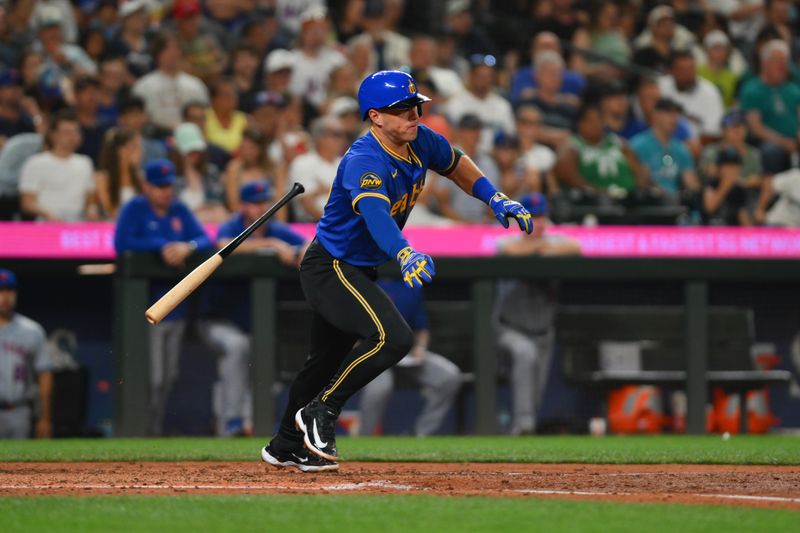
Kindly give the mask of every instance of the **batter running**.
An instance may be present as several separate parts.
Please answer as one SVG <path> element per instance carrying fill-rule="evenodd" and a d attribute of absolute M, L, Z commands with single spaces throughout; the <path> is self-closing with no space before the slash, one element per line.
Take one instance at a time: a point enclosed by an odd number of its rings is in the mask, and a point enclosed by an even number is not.
<path fill-rule="evenodd" d="M 424 186 L 428 168 L 454 181 L 461 189 L 488 204 L 504 227 L 508 227 L 508 218 L 515 218 L 521 230 L 532 233 L 531 215 L 523 206 L 497 191 L 472 160 L 434 131 L 419 123 L 423 104 L 431 99 L 417 92 L 415 79 L 400 71 L 378 71 L 361 83 L 358 96 L 362 118 L 371 120 L 371 130 L 355 142 L 342 159 L 314 239 L 300 266 L 300 282 L 313 312 L 310 354 L 293 383 L 278 433 L 262 451 L 262 460 L 277 467 L 297 467 L 306 472 L 338 469 L 335 424 L 344 403 L 363 386 L 407 355 L 413 343 L 413 333 L 388 296 L 375 284 L 378 266 L 394 258 L 400 265 L 403 279 L 410 287 L 432 281 L 436 269 L 430 256 L 412 249 L 400 231 Z"/>

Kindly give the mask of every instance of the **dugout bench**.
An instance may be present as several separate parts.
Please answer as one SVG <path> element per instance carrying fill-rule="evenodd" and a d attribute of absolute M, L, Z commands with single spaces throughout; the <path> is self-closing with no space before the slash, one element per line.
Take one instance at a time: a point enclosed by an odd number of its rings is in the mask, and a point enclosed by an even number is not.
<path fill-rule="evenodd" d="M 564 377 L 568 383 L 591 387 L 605 393 L 614 388 L 631 384 L 682 387 L 688 378 L 685 348 L 683 308 L 672 306 L 564 306 L 559 309 L 557 335 Z M 756 370 L 750 350 L 755 338 L 752 310 L 732 307 L 711 307 L 708 311 L 708 366 L 704 376 L 709 385 L 722 387 L 726 393 L 738 393 L 742 399 L 748 391 L 774 384 L 787 383 L 791 380 L 791 372 L 784 370 Z M 629 343 L 635 353 L 622 358 L 618 365 L 613 365 L 614 346 L 602 355 L 601 344 L 611 342 Z M 747 431 L 747 409 L 740 410 L 742 434 Z"/>
<path fill-rule="evenodd" d="M 574 282 L 606 282 L 631 284 L 645 282 L 680 284 L 683 303 L 681 308 L 687 392 L 687 432 L 693 434 L 704 434 L 709 344 L 709 318 L 708 289 L 710 283 L 738 282 L 761 283 L 800 283 L 800 260 L 645 258 L 529 257 L 486 257 L 482 258 L 436 258 L 437 280 L 454 281 L 468 285 L 469 308 L 466 312 L 473 340 L 468 347 L 474 375 L 476 433 L 488 434 L 496 433 L 496 362 L 492 315 L 494 288 L 497 279 L 512 278 Z M 114 349 L 116 373 L 115 428 L 118 436 L 145 435 L 147 387 L 147 324 L 143 316 L 148 303 L 149 279 L 177 280 L 206 257 L 200 254 L 192 258 L 185 271 L 177 272 L 165 266 L 156 254 L 124 254 L 119 258 L 115 288 L 115 333 Z M 276 380 L 275 365 L 277 322 L 276 294 L 278 283 L 297 283 L 297 273 L 282 266 L 271 256 L 233 254 L 214 275 L 215 279 L 250 279 L 253 322 L 259 325 L 253 332 L 253 368 L 256 433 L 267 434 L 271 431 L 274 415 L 274 401 L 271 384 Z M 383 272 L 390 276 L 397 271 L 396 265 L 387 265 Z"/>

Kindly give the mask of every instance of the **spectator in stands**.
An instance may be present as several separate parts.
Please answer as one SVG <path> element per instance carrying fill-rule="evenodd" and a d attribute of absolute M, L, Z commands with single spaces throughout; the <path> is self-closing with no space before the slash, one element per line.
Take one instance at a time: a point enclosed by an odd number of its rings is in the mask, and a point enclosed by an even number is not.
<path fill-rule="evenodd" d="M 76 80 L 74 88 L 75 110 L 81 129 L 81 137 L 82 141 L 77 150 L 78 153 L 88 156 L 92 161 L 93 165 L 97 167 L 101 146 L 106 132 L 113 124 L 101 120 L 98 112 L 99 104 L 99 99 L 98 95 L 100 84 L 96 78 L 90 77 L 82 77 Z"/>
<path fill-rule="evenodd" d="M 434 194 L 439 214 L 444 217 L 456 222 L 471 223 L 487 223 L 491 218 L 491 213 L 484 205 L 465 195 L 458 193 L 462 192 L 451 179 L 435 180 L 435 187 Z M 479 149 L 483 125 L 480 119 L 474 114 L 467 114 L 462 117 L 458 123 L 455 132 L 453 145 L 458 147 L 475 162 L 492 184 L 499 188 L 499 172 L 494 162 L 489 154 L 483 152 Z"/>
<path fill-rule="evenodd" d="M 37 125 L 41 125 L 43 119 L 35 101 L 29 97 L 23 98 L 21 79 L 17 71 L 13 69 L 7 68 L 0 71 L 0 149 L 9 138 L 17 134 L 37 131 Z"/>
<path fill-rule="evenodd" d="M 511 101 L 516 106 L 525 99 L 533 97 L 539 84 L 534 67 L 538 55 L 549 50 L 563 56 L 561 44 L 556 34 L 549 31 L 543 31 L 534 36 L 531 41 L 530 54 L 531 60 L 530 64 L 520 68 L 513 74 L 511 90 Z M 582 74 L 570 69 L 564 68 L 563 73 L 563 78 L 560 92 L 580 97 L 585 88 L 586 81 Z"/>
<path fill-rule="evenodd" d="M 586 76 L 594 76 L 610 78 L 617 78 L 621 76 L 620 66 L 626 65 L 631 55 L 631 51 L 626 39 L 620 28 L 620 6 L 613 0 L 597 0 L 590 11 L 587 31 L 580 33 L 586 37 L 577 40 L 576 44 L 590 52 L 584 59 L 579 71 Z"/>
<path fill-rule="evenodd" d="M 249 334 L 252 329 L 251 316 L 249 310 L 249 281 L 236 281 L 212 287 L 208 309 L 198 329 L 203 339 L 222 353 L 217 365 L 219 379 L 215 388 L 219 396 L 219 408 L 216 431 L 218 435 L 231 436 L 252 433 L 252 402 L 250 374 L 251 348 Z M 262 226 L 236 249 L 235 253 L 264 253 L 275 254 L 280 262 L 290 268 L 296 269 L 303 255 L 306 242 L 303 237 L 281 222 L 270 220 Z M 221 225 L 217 237 L 217 246 L 221 249 L 270 208 L 273 199 L 269 183 L 264 180 L 255 180 L 242 185 L 238 195 L 238 212 Z"/>
<path fill-rule="evenodd" d="M 569 137 L 575 121 L 577 109 L 580 99 L 573 95 L 561 93 L 564 77 L 564 61 L 558 53 L 548 50 L 538 54 L 535 60 L 535 69 L 537 76 L 538 86 L 529 98 L 523 99 L 521 103 L 535 105 L 540 111 L 543 125 L 540 129 L 540 138 L 541 142 L 551 147 L 557 147 Z"/>
<path fill-rule="evenodd" d="M 153 59 L 150 54 L 150 44 L 146 33 L 148 26 L 148 5 L 146 0 L 128 0 L 119 6 L 119 14 L 121 21 L 118 32 L 108 46 L 110 55 L 122 57 L 133 77 L 138 79 L 146 75 L 152 69 Z"/>
<path fill-rule="evenodd" d="M 461 376 L 459 368 L 445 357 L 429 350 L 430 326 L 425 308 L 422 288 L 417 288 L 409 290 L 401 280 L 383 280 L 379 284 L 392 300 L 414 333 L 414 343 L 410 352 L 393 367 L 385 371 L 364 387 L 360 402 L 360 435 L 369 436 L 382 433 L 382 422 L 388 401 L 395 386 L 395 376 L 403 377 L 412 381 L 414 385 L 420 387 L 425 398 L 425 404 L 414 425 L 413 434 L 419 437 L 433 435 L 438 431 L 456 399 L 461 383 Z"/>
<path fill-rule="evenodd" d="M 225 168 L 231 158 L 231 154 L 221 147 L 216 144 L 209 141 L 205 135 L 208 111 L 208 107 L 205 103 L 197 101 L 191 101 L 184 106 L 181 117 L 184 123 L 189 122 L 195 124 L 200 130 L 207 145 L 206 148 L 209 162 L 218 168 Z"/>
<path fill-rule="evenodd" d="M 34 50 L 30 48 L 21 53 L 18 63 L 19 67 L 18 71 L 21 78 L 21 85 L 25 96 L 36 98 L 39 93 L 39 80 L 42 69 L 43 60 L 40 54 Z"/>
<path fill-rule="evenodd" d="M 494 311 L 498 345 L 511 359 L 510 377 L 512 396 L 512 410 L 511 433 L 515 435 L 523 435 L 535 433 L 547 383 L 553 352 L 555 333 L 554 322 L 557 306 L 557 286 L 552 282 L 513 280 L 499 281 Z M 545 196 L 538 193 L 532 193 L 522 198 L 521 203 L 533 216 L 534 230 L 532 234 L 519 237 L 502 238 L 498 244 L 498 254 L 510 256 L 544 256 L 577 255 L 581 253 L 580 244 L 572 239 L 545 233 L 550 223 L 548 219 L 548 204 Z"/>
<path fill-rule="evenodd" d="M 295 61 L 295 52 L 283 49 L 275 49 L 269 53 L 264 62 L 263 68 L 264 72 L 265 87 L 272 92 L 284 94 L 289 92 L 290 88 L 290 83 Z"/>
<path fill-rule="evenodd" d="M 260 63 L 263 62 L 269 51 L 280 48 L 287 48 L 295 36 L 286 28 L 281 26 L 275 14 L 275 10 L 265 6 L 249 16 L 241 27 L 239 42 L 248 45 L 257 51 Z M 260 79 L 262 74 L 260 70 L 256 78 Z"/>
<path fill-rule="evenodd" d="M 213 33 L 206 28 L 201 32 L 202 12 L 200 2 L 196 0 L 175 0 L 173 7 L 173 16 L 175 21 L 176 39 L 181 51 L 183 70 L 187 73 L 198 78 L 208 84 L 213 83 L 224 69 L 227 62 L 226 55 Z"/>
<path fill-rule="evenodd" d="M 464 90 L 462 78 L 454 70 L 436 65 L 437 53 L 437 41 L 429 35 L 417 35 L 412 40 L 409 54 L 411 71 L 418 73 L 413 77 L 418 80 L 418 75 L 424 71 L 428 74 L 445 101 L 454 95 Z"/>
<path fill-rule="evenodd" d="M 508 134 L 514 134 L 514 120 L 512 108 L 508 101 L 496 92 L 496 74 L 495 67 L 496 59 L 492 56 L 475 55 L 471 59 L 471 68 L 466 90 L 452 97 L 446 104 L 446 114 L 452 123 L 458 123 L 466 114 L 474 114 L 482 121 L 483 128 L 479 150 L 486 153 L 492 150 L 494 136 L 497 131 L 502 131 Z"/>
<path fill-rule="evenodd" d="M 29 158 L 42 150 L 43 136 L 38 133 L 20 133 L 8 140 L 0 149 L 0 220 L 14 220 L 20 217 L 19 180 L 22 168 Z"/>
<path fill-rule="evenodd" d="M 672 99 L 681 105 L 685 114 L 699 134 L 702 139 L 712 139 L 718 137 L 720 133 L 719 126 L 724 109 L 721 93 L 711 82 L 698 77 L 696 63 L 693 55 L 687 51 L 677 51 L 672 54 L 670 65 L 670 75 L 661 77 L 658 81 L 662 96 Z"/>
<path fill-rule="evenodd" d="M 759 223 L 764 221 L 766 204 L 769 200 L 769 196 L 766 192 L 762 193 L 764 181 L 764 174 L 759 150 L 747 143 L 747 131 L 742 113 L 737 108 L 725 113 L 721 123 L 722 135 L 720 142 L 707 145 L 703 150 L 698 168 L 704 181 L 709 181 L 714 178 L 719 178 L 716 162 L 720 151 L 726 148 L 733 148 L 738 152 L 740 159 L 737 184 L 745 190 L 748 211 L 755 211 L 754 220 Z"/>
<path fill-rule="evenodd" d="M 773 193 L 778 197 L 766 213 L 764 222 L 770 226 L 787 227 L 796 228 L 800 227 L 800 169 L 794 168 L 774 175 L 772 179 L 766 182 L 767 187 L 770 197 Z"/>
<path fill-rule="evenodd" d="M 4 66 L 8 67 L 15 66 L 22 57 L 35 41 L 35 35 L 32 29 L 33 24 L 32 15 L 34 6 L 32 0 L 25 1 L 7 2 L 5 6 L 5 27 L 0 26 L 0 46 L 3 51 L 3 56 L 9 60 Z"/>
<path fill-rule="evenodd" d="M 326 39 L 330 26 L 327 12 L 324 8 L 312 7 L 301 15 L 302 30 L 300 36 L 300 46 L 295 51 L 295 60 L 289 87 L 290 92 L 295 96 L 301 97 L 314 106 L 318 107 L 324 104 L 330 72 L 346 61 L 345 57 L 334 48 L 326 44 Z"/>
<path fill-rule="evenodd" d="M 38 438 L 48 438 L 52 436 L 52 402 L 53 384 L 52 363 L 45 332 L 41 325 L 27 317 L 16 312 L 17 296 L 17 283 L 15 274 L 8 269 L 0 268 L 0 368 L 2 368 L 0 386 L 0 439 L 25 439 L 31 436 L 31 423 L 35 415 L 33 407 L 36 397 L 39 407 L 34 428 L 34 435 Z M 34 387 L 34 380 L 38 386 Z"/>
<path fill-rule="evenodd" d="M 129 93 L 131 77 L 122 58 L 109 56 L 101 59 L 99 66 L 99 74 L 98 78 L 99 84 L 97 97 L 98 103 L 98 115 L 101 122 L 113 124 L 117 122 L 119 110 L 119 101 Z"/>
<path fill-rule="evenodd" d="M 114 242 L 117 253 L 130 252 L 158 252 L 164 262 L 172 268 L 183 268 L 190 255 L 196 250 L 206 251 L 212 248 L 212 243 L 197 220 L 186 205 L 174 199 L 175 167 L 167 160 L 156 160 L 146 165 L 143 193 L 126 204 L 122 209 L 116 225 Z M 151 436 L 161 435 L 166 404 L 179 372 L 180 347 L 185 329 L 186 303 L 180 305 L 158 324 L 147 327 L 149 342 L 150 392 L 148 414 L 149 427 L 148 431 Z M 170 288 L 170 284 L 156 282 L 151 285 L 151 301 L 155 301 Z"/>
<path fill-rule="evenodd" d="M 20 176 L 21 209 L 24 213 L 42 220 L 59 221 L 77 221 L 98 218 L 98 211 L 95 202 L 95 183 L 93 177 L 93 165 L 88 157 L 75 153 L 81 141 L 80 127 L 74 112 L 62 111 L 53 118 L 47 136 L 47 150 L 29 158 L 22 168 Z"/>
<path fill-rule="evenodd" d="M 238 104 L 238 110 L 247 113 L 251 113 L 253 109 L 255 95 L 260 91 L 257 81 L 257 73 L 259 69 L 259 56 L 257 50 L 251 46 L 245 44 L 241 44 L 232 50 L 230 57 L 231 79 L 237 92 Z"/>
<path fill-rule="evenodd" d="M 730 42 L 726 34 L 719 30 L 715 30 L 705 36 L 703 42 L 706 58 L 706 62 L 698 64 L 697 71 L 700 77 L 713 83 L 721 93 L 724 107 L 728 108 L 733 105 L 739 76 L 729 65 L 729 58 L 731 54 Z"/>
<path fill-rule="evenodd" d="M 409 53 L 411 42 L 409 38 L 387 28 L 386 23 L 385 7 L 383 1 L 372 0 L 364 3 L 363 15 L 361 20 L 361 24 L 366 34 L 370 36 L 376 59 L 375 70 L 393 70 L 409 64 Z"/>
<path fill-rule="evenodd" d="M 496 50 L 495 44 L 487 33 L 480 27 L 476 25 L 470 9 L 470 0 L 448 0 L 445 9 L 445 16 L 444 27 L 453 39 L 455 50 L 461 57 L 469 57 L 475 54 L 495 54 Z"/>
<path fill-rule="evenodd" d="M 647 180 L 635 155 L 626 142 L 613 133 L 605 132 L 599 108 L 593 104 L 584 104 L 578 112 L 577 121 L 577 133 L 559 149 L 555 170 L 556 177 L 561 184 L 570 189 L 577 199 L 581 196 L 595 197 L 599 193 L 607 193 L 614 198 L 626 198 L 638 189 L 647 187 Z"/>
<path fill-rule="evenodd" d="M 137 131 L 118 128 L 112 128 L 106 133 L 100 156 L 100 163 L 95 176 L 98 200 L 104 217 L 110 219 L 115 219 L 121 207 L 134 197 L 142 192 L 141 179 L 142 157 L 143 153 L 141 137 Z"/>
<path fill-rule="evenodd" d="M 341 96 L 333 99 L 328 107 L 328 114 L 337 118 L 340 122 L 346 134 L 348 145 L 355 141 L 362 133 L 364 129 L 364 124 L 361 119 L 359 106 L 357 100 L 349 96 Z M 430 121 L 425 119 L 430 115 L 430 104 L 428 109 L 426 109 L 425 116 L 421 118 L 421 122 L 431 127 Z M 422 92 L 421 85 L 418 91 L 426 95 L 430 95 L 430 92 Z M 434 116 L 442 117 L 434 112 Z M 414 77 L 416 81 L 419 78 Z"/>
<path fill-rule="evenodd" d="M 794 3 L 788 0 L 764 0 L 764 4 L 765 26 L 772 26 L 777 30 L 783 40 L 789 45 L 790 53 L 790 57 L 796 58 L 800 52 L 800 42 L 795 34 L 797 30 L 795 24 L 796 13 L 793 13 Z"/>
<path fill-rule="evenodd" d="M 492 156 L 498 170 L 502 190 L 511 198 L 517 198 L 533 190 L 542 190 L 542 183 L 538 173 L 527 168 L 521 154 L 519 140 L 515 137 L 499 131 L 495 138 Z"/>
<path fill-rule="evenodd" d="M 176 154 L 176 167 L 178 177 L 176 181 L 176 194 L 178 199 L 188 207 L 202 222 L 219 222 L 227 216 L 227 212 L 224 206 L 224 191 L 221 181 L 218 168 L 209 161 L 206 142 L 199 127 L 193 123 L 183 123 L 176 128 L 174 135 Z"/>
<path fill-rule="evenodd" d="M 536 106 L 524 105 L 516 109 L 516 130 L 519 141 L 523 159 L 527 168 L 543 175 L 551 175 L 556 159 L 555 154 L 552 149 L 539 142 L 540 130 L 542 123 L 541 114 Z"/>
<path fill-rule="evenodd" d="M 234 84 L 229 79 L 221 79 L 212 85 L 210 93 L 211 105 L 206 111 L 205 130 L 205 135 L 209 143 L 215 144 L 230 154 L 236 153 L 242 140 L 242 135 L 247 126 L 247 116 L 242 112 L 237 110 L 238 106 L 238 98 Z"/>
<path fill-rule="evenodd" d="M 582 59 L 579 53 L 570 52 L 580 39 L 584 24 L 585 13 L 580 2 L 572 0 L 553 0 L 549 2 L 537 2 L 531 22 L 533 26 L 527 35 L 534 35 L 534 41 L 539 36 L 546 34 L 555 35 L 560 43 L 557 50 L 560 54 L 563 47 L 568 50 L 564 55 L 565 60 L 573 71 Z M 531 52 L 530 56 L 533 63 L 536 54 Z"/>
<path fill-rule="evenodd" d="M 721 14 L 729 23 L 731 37 L 738 48 L 746 50 L 756 39 L 758 32 L 764 25 L 764 0 L 712 0 L 711 6 L 716 12 Z"/>
<path fill-rule="evenodd" d="M 230 211 L 234 212 L 239 209 L 239 199 L 241 187 L 249 183 L 259 180 L 267 180 L 273 189 L 277 187 L 276 166 L 269 157 L 266 137 L 260 130 L 252 128 L 245 130 L 238 154 L 227 164 L 223 178 L 227 206 Z"/>
<path fill-rule="evenodd" d="M 650 129 L 635 136 L 631 141 L 631 147 L 649 176 L 650 181 L 671 196 L 676 197 L 683 191 L 699 192 L 700 183 L 695 170 L 694 160 L 685 145 L 673 138 L 681 110 L 680 105 L 668 98 L 661 98 L 656 102 Z"/>
<path fill-rule="evenodd" d="M 180 123 L 182 109 L 188 102 L 197 101 L 207 104 L 209 99 L 207 89 L 201 80 L 181 70 L 181 51 L 174 36 L 167 34 L 160 34 L 154 39 L 152 47 L 156 70 L 139 79 L 132 89 L 133 93 L 140 97 L 144 100 L 147 112 L 152 122 L 160 128 L 171 131 Z"/>
<path fill-rule="evenodd" d="M 145 111 L 145 105 L 143 100 L 139 96 L 130 95 L 121 100 L 119 108 L 118 120 L 118 124 L 120 128 L 136 132 L 140 135 L 143 155 L 142 158 L 143 165 L 153 160 L 166 158 L 167 154 L 167 148 L 163 141 L 152 137 L 147 134 L 148 127 L 148 117 Z"/>
<path fill-rule="evenodd" d="M 344 45 L 353 37 L 363 32 L 362 21 L 365 5 L 365 0 L 346 0 L 338 12 L 338 16 L 334 17 L 333 22 L 337 39 L 340 44 Z"/>
<path fill-rule="evenodd" d="M 760 53 L 761 72 L 760 76 L 747 82 L 742 90 L 741 104 L 750 132 L 760 143 L 763 165 L 767 174 L 773 174 L 788 169 L 791 164 L 790 158 L 798 152 L 798 108 L 800 104 L 800 87 L 788 79 L 789 48 L 784 41 L 773 40 L 762 47 Z"/>
<path fill-rule="evenodd" d="M 647 18 L 647 28 L 634 41 L 635 52 L 632 61 L 639 66 L 654 69 L 663 74 L 668 74 L 670 69 L 672 51 L 676 49 L 685 50 L 689 48 L 694 41 L 693 36 L 682 26 L 676 25 L 674 9 L 668 5 L 661 5 L 652 9 Z"/>
<path fill-rule="evenodd" d="M 33 12 L 34 20 L 48 19 L 52 18 L 58 20 L 60 25 L 63 38 L 65 42 L 74 43 L 78 42 L 79 33 L 76 19 L 72 4 L 69 0 L 38 0 Z"/>
<path fill-rule="evenodd" d="M 752 219 L 747 209 L 747 202 L 744 188 L 739 183 L 739 176 L 741 168 L 741 155 L 732 145 L 721 149 L 718 153 L 716 163 L 716 175 L 708 181 L 703 193 L 703 210 L 708 223 L 714 225 L 736 225 L 749 226 L 753 224 Z"/>
<path fill-rule="evenodd" d="M 34 44 L 35 50 L 42 54 L 45 65 L 57 69 L 62 75 L 71 76 L 83 74 L 96 74 L 97 67 L 82 48 L 65 40 L 63 36 L 63 30 L 61 24 L 63 20 L 61 10 L 54 6 L 42 5 L 38 11 L 35 20 L 37 31 L 37 40 Z"/>
<path fill-rule="evenodd" d="M 314 144 L 314 149 L 295 158 L 289 169 L 289 176 L 304 186 L 306 192 L 295 203 L 297 220 L 308 222 L 317 222 L 321 216 L 329 195 L 340 162 L 346 148 L 346 133 L 338 119 L 332 116 L 325 116 L 314 121 L 311 126 L 310 131 Z"/>
<path fill-rule="evenodd" d="M 100 59 L 106 56 L 108 44 L 102 28 L 98 27 L 93 21 L 90 25 L 81 31 L 81 37 L 78 43 L 92 61 L 98 66 Z"/>
<path fill-rule="evenodd" d="M 326 105 L 323 106 L 326 110 L 331 100 L 344 96 L 352 98 L 357 96 L 359 82 L 356 77 L 354 67 L 348 62 L 346 62 L 331 71 L 328 87 L 328 96 Z"/>
<path fill-rule="evenodd" d="M 631 114 L 627 88 L 625 84 L 618 80 L 610 80 L 599 87 L 599 105 L 603 119 L 604 126 L 607 130 L 625 138 L 626 128 Z"/>

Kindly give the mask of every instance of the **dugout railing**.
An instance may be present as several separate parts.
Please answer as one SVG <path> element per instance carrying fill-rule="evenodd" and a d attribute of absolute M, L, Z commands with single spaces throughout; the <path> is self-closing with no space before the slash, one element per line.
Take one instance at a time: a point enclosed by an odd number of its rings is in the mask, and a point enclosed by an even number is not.
<path fill-rule="evenodd" d="M 709 284 L 733 282 L 764 283 L 800 283 L 800 260 L 660 259 L 635 259 L 568 257 L 493 257 L 489 258 L 436 258 L 437 281 L 456 281 L 469 285 L 467 297 L 471 303 L 468 313 L 472 341 L 470 345 L 475 399 L 475 431 L 486 435 L 496 432 L 496 373 L 497 365 L 492 324 L 493 288 L 497 279 L 515 278 L 572 282 L 618 282 L 631 283 L 660 282 L 679 283 L 682 288 L 682 317 L 686 358 L 687 432 L 698 435 L 705 431 L 705 408 L 708 395 L 709 313 Z M 149 280 L 154 279 L 176 280 L 186 272 L 177 272 L 165 266 L 158 256 L 150 254 L 126 254 L 119 258 L 115 288 L 115 321 L 114 344 L 116 377 L 115 420 L 116 435 L 138 436 L 146 434 L 146 400 L 148 396 L 147 324 L 143 316 L 149 302 Z M 282 266 L 273 257 L 241 254 L 230 256 L 214 275 L 216 279 L 250 279 L 252 319 L 257 326 L 252 334 L 255 414 L 254 424 L 257 434 L 268 434 L 273 427 L 275 407 L 271 386 L 276 379 L 278 283 L 296 283 L 297 273 Z M 186 271 L 199 263 L 204 257 L 193 257 Z M 391 264 L 384 272 L 390 275 L 397 270 Z"/>

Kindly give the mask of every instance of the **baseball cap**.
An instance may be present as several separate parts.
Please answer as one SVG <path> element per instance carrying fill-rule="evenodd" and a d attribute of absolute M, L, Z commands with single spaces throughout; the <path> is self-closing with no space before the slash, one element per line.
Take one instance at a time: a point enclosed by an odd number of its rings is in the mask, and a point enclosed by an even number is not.
<path fill-rule="evenodd" d="M 125 18 L 140 11 L 148 9 L 147 3 L 143 0 L 128 0 L 120 6 L 118 10 L 118 14 L 121 18 Z"/>
<path fill-rule="evenodd" d="M 445 11 L 447 16 L 452 16 L 457 15 L 470 9 L 470 0 L 449 0 L 446 5 Z"/>
<path fill-rule="evenodd" d="M 549 211 L 548 202 L 546 197 L 540 193 L 536 192 L 531 192 L 519 199 L 520 204 L 528 210 L 532 216 L 540 216 L 547 215 Z"/>
<path fill-rule="evenodd" d="M 260 91 L 254 98 L 255 107 L 270 106 L 279 107 L 283 107 L 286 105 L 286 101 L 281 93 L 273 91 Z"/>
<path fill-rule="evenodd" d="M 710 32 L 704 37 L 703 42 L 703 46 L 707 49 L 719 45 L 730 46 L 730 41 L 727 35 L 723 31 L 719 30 L 715 30 Z"/>
<path fill-rule="evenodd" d="M 323 6 L 317 6 L 315 5 L 305 10 L 300 16 L 301 27 L 304 27 L 308 24 L 315 22 L 323 22 L 327 20 L 328 16 L 327 9 Z"/>
<path fill-rule="evenodd" d="M 744 117 L 742 113 L 737 109 L 731 109 L 724 114 L 721 120 L 721 127 L 726 128 L 744 124 Z"/>
<path fill-rule="evenodd" d="M 154 186 L 161 187 L 172 185 L 175 181 L 176 177 L 175 172 L 175 168 L 172 162 L 166 159 L 157 159 L 149 162 L 145 165 L 145 177 L 147 182 Z"/>
<path fill-rule="evenodd" d="M 664 111 L 673 111 L 682 112 L 682 108 L 680 104 L 673 100 L 669 98 L 665 97 L 661 97 L 656 101 L 655 106 L 655 110 Z"/>
<path fill-rule="evenodd" d="M 479 117 L 473 114 L 466 114 L 459 120 L 457 125 L 459 129 L 481 129 L 483 126 L 483 124 Z"/>
<path fill-rule="evenodd" d="M 0 268 L 0 289 L 9 289 L 13 290 L 17 288 L 16 278 L 14 274 L 11 270 L 5 269 Z"/>
<path fill-rule="evenodd" d="M 192 17 L 201 13 L 201 8 L 200 3 L 196 0 L 180 0 L 174 4 L 173 15 L 175 19 L 183 19 Z"/>
<path fill-rule="evenodd" d="M 272 198 L 269 182 L 263 179 L 250 182 L 243 185 L 240 190 L 240 201 L 247 203 L 260 203 L 268 201 Z"/>
<path fill-rule="evenodd" d="M 340 96 L 333 100 L 329 108 L 329 114 L 338 117 L 340 117 L 345 114 L 352 113 L 359 113 L 359 104 L 354 98 L 347 96 Z"/>
<path fill-rule="evenodd" d="M 43 4 L 39 6 L 36 15 L 35 21 L 37 29 L 51 27 L 60 26 L 61 22 L 61 10 L 54 5 Z"/>
<path fill-rule="evenodd" d="M 660 5 L 651 10 L 647 18 L 648 26 L 652 26 L 664 18 L 668 18 L 675 19 L 675 15 L 674 11 L 672 7 L 668 5 Z"/>
<path fill-rule="evenodd" d="M 20 81 L 20 77 L 17 69 L 7 68 L 0 71 L 0 87 L 6 87 L 10 86 L 19 85 Z"/>
<path fill-rule="evenodd" d="M 742 162 L 741 157 L 739 153 L 733 146 L 728 146 L 721 149 L 720 150 L 717 155 L 716 163 L 718 166 L 725 165 L 740 165 Z"/>
<path fill-rule="evenodd" d="M 174 134 L 175 144 L 178 151 L 183 155 L 196 151 L 204 151 L 207 146 L 200 129 L 195 123 L 183 123 L 176 127 Z"/>
<path fill-rule="evenodd" d="M 500 130 L 495 134 L 494 139 L 494 148 L 513 148 L 515 149 L 519 147 L 519 141 L 516 136 L 509 134 L 502 130 Z"/>
<path fill-rule="evenodd" d="M 267 73 L 271 73 L 287 69 L 292 71 L 295 59 L 294 53 L 285 49 L 276 49 L 268 54 L 264 62 L 264 69 Z"/>
<path fill-rule="evenodd" d="M 627 95 L 628 93 L 626 85 L 622 82 L 618 80 L 610 80 L 603 84 L 600 91 L 602 97 L 614 96 L 623 95 Z"/>

